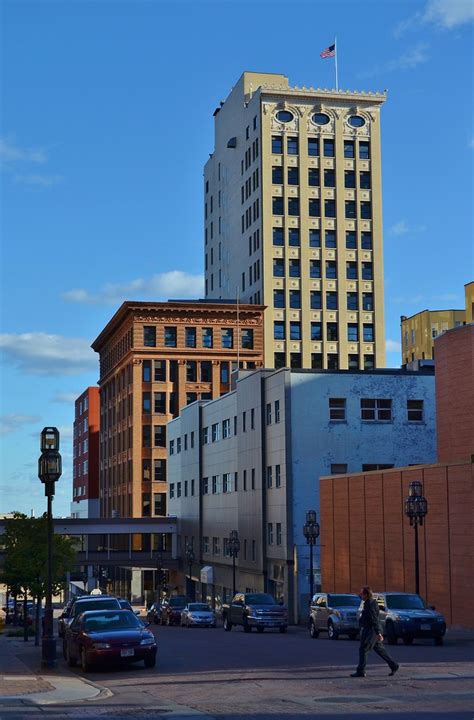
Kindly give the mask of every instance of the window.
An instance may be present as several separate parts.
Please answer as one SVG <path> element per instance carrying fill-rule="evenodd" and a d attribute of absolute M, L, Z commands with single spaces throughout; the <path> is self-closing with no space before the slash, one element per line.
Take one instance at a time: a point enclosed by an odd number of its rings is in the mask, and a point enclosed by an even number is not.
<path fill-rule="evenodd" d="M 277 400 L 275 402 L 275 423 L 279 423 L 280 421 L 280 402 L 281 401 Z"/>
<path fill-rule="evenodd" d="M 200 374 L 201 378 L 201 382 L 205 382 L 208 383 L 212 381 L 212 366 L 211 361 L 201 361 L 201 372 Z"/>
<path fill-rule="evenodd" d="M 246 413 L 245 410 L 242 414 L 242 432 L 246 433 Z"/>
<path fill-rule="evenodd" d="M 221 550 L 220 549 L 220 538 L 216 537 L 213 537 L 213 555 L 220 555 Z"/>
<path fill-rule="evenodd" d="M 337 323 L 331 322 L 332 323 L 327 323 L 326 332 L 328 341 L 337 341 L 338 339 L 338 327 Z"/>
<path fill-rule="evenodd" d="M 282 140 L 283 140 L 282 136 L 272 136 L 272 153 L 275 154 L 282 154 L 283 150 L 283 144 Z"/>
<path fill-rule="evenodd" d="M 207 536 L 203 536 L 202 540 L 203 552 L 204 554 L 208 554 L 209 552 L 209 537 Z"/>
<path fill-rule="evenodd" d="M 285 306 L 285 302 L 284 291 L 282 290 L 274 290 L 273 293 L 273 304 L 275 308 L 284 308 Z"/>
<path fill-rule="evenodd" d="M 283 228 L 273 228 L 273 245 L 276 246 L 283 246 L 284 244 L 284 233 Z"/>
<path fill-rule="evenodd" d="M 142 396 L 142 408 L 143 414 L 150 414 L 151 412 L 151 393 L 147 392 L 144 392 Z"/>
<path fill-rule="evenodd" d="M 360 141 L 359 144 L 359 159 L 365 160 L 369 160 L 370 158 L 370 143 L 367 141 Z"/>
<path fill-rule="evenodd" d="M 357 354 L 349 354 L 348 359 L 348 369 L 351 370 L 358 370 L 359 368 L 359 358 Z"/>
<path fill-rule="evenodd" d="M 280 352 L 276 352 L 275 354 L 274 352 L 274 365 L 275 369 L 279 369 L 283 367 L 285 367 L 285 353 Z"/>
<path fill-rule="evenodd" d="M 290 246 L 296 247 L 300 246 L 300 233 L 299 229 L 295 228 L 293 229 L 289 229 L 288 236 L 288 241 Z"/>
<path fill-rule="evenodd" d="M 154 360 L 154 382 L 166 382 L 166 360 Z"/>
<path fill-rule="evenodd" d="M 228 419 L 224 419 L 222 422 L 222 435 L 223 439 L 229 438 L 231 436 L 230 425 L 230 418 Z"/>
<path fill-rule="evenodd" d="M 166 425 L 154 425 L 154 447 L 166 447 Z"/>
<path fill-rule="evenodd" d="M 351 219 L 356 218 L 356 204 L 354 200 L 346 200 L 345 203 L 345 217 Z"/>
<path fill-rule="evenodd" d="M 366 263 L 362 263 L 362 279 L 365 280 L 373 280 L 373 268 L 372 263 L 368 262 L 364 262 Z"/>
<path fill-rule="evenodd" d="M 290 324 L 290 339 L 296 341 L 302 340 L 301 339 L 301 322 L 291 321 Z"/>
<path fill-rule="evenodd" d="M 197 361 L 186 361 L 186 382 L 190 382 L 194 383 L 197 382 Z"/>
<path fill-rule="evenodd" d="M 347 327 L 347 338 L 348 342 L 358 342 L 359 337 L 358 334 L 358 324 L 356 323 L 349 323 Z"/>
<path fill-rule="evenodd" d="M 326 261 L 326 278 L 331 279 L 336 279 L 337 277 L 337 263 L 334 261 Z"/>
<path fill-rule="evenodd" d="M 330 199 L 326 199 L 325 202 L 325 216 L 328 218 L 332 218 L 336 217 L 336 207 L 335 200 Z"/>
<path fill-rule="evenodd" d="M 165 347 L 176 347 L 177 341 L 177 331 L 176 327 L 165 327 L 164 331 L 165 339 Z"/>
<path fill-rule="evenodd" d="M 366 342 L 374 342 L 374 325 L 372 324 L 364 324 L 363 327 L 363 341 Z"/>
<path fill-rule="evenodd" d="M 162 392 L 154 392 L 154 413 L 162 414 L 166 414 L 166 393 Z"/>
<path fill-rule="evenodd" d="M 212 348 L 213 346 L 213 332 L 212 328 L 202 328 L 202 347 L 205 348 Z"/>
<path fill-rule="evenodd" d="M 209 443 L 209 429 L 208 427 L 204 427 L 202 433 L 202 444 L 204 445 Z"/>
<path fill-rule="evenodd" d="M 169 395 L 169 413 L 173 415 L 177 414 L 177 393 L 172 391 Z"/>
<path fill-rule="evenodd" d="M 321 246 L 321 233 L 319 229 L 310 229 L 309 232 L 309 246 L 315 248 L 320 248 Z"/>
<path fill-rule="evenodd" d="M 326 309 L 329 310 L 337 310 L 338 306 L 337 299 L 337 292 L 327 292 L 326 295 Z"/>
<path fill-rule="evenodd" d="M 345 140 L 344 143 L 344 157 L 347 159 L 352 159 L 355 157 L 354 142 L 353 140 Z"/>
<path fill-rule="evenodd" d="M 290 259 L 289 262 L 289 276 L 299 278 L 300 276 L 300 261 L 296 259 Z"/>
<path fill-rule="evenodd" d="M 170 440 L 169 447 L 169 455 L 173 455 L 174 453 L 174 440 Z"/>
<path fill-rule="evenodd" d="M 374 355 L 370 354 L 371 355 L 364 355 L 364 370 L 373 370 L 375 366 L 375 362 Z"/>
<path fill-rule="evenodd" d="M 253 407 L 250 412 L 250 426 L 251 430 L 254 430 L 255 428 L 255 410 Z"/>
<path fill-rule="evenodd" d="M 363 189 L 370 189 L 371 187 L 371 176 L 370 172 L 360 172 L 360 188 Z"/>
<path fill-rule="evenodd" d="M 320 353 L 312 353 L 311 356 L 311 368 L 319 370 L 319 369 L 323 369 L 323 361 L 322 354 Z"/>
<path fill-rule="evenodd" d="M 174 489 L 175 487 L 173 483 L 169 485 L 169 493 L 170 499 L 172 499 L 176 496 L 175 495 Z"/>
<path fill-rule="evenodd" d="M 149 360 L 145 360 L 143 361 L 142 370 L 142 382 L 151 382 L 151 361 Z"/>
<path fill-rule="evenodd" d="M 255 490 L 256 483 L 255 482 L 255 468 L 252 468 L 251 473 L 251 489 L 254 490 Z"/>
<path fill-rule="evenodd" d="M 221 347 L 227 349 L 233 349 L 233 328 L 221 328 Z"/>
<path fill-rule="evenodd" d="M 185 341 L 186 347 L 196 348 L 196 328 L 192 327 L 186 327 L 185 330 Z"/>
<path fill-rule="evenodd" d="M 273 523 L 268 523 L 267 526 L 267 539 L 268 545 L 273 545 L 274 540 L 273 531 Z"/>
<path fill-rule="evenodd" d="M 266 406 L 266 424 L 269 425 L 272 423 L 272 412 L 271 403 L 267 403 Z"/>
<path fill-rule="evenodd" d="M 154 462 L 154 480 L 162 482 L 166 480 L 166 460 L 162 459 L 156 459 L 152 462 Z"/>
<path fill-rule="evenodd" d="M 357 280 L 357 263 L 355 262 L 346 262 L 346 278 L 348 279 Z"/>
<path fill-rule="evenodd" d="M 319 260 L 310 260 L 310 278 L 321 278 L 321 264 Z"/>
<path fill-rule="evenodd" d="M 254 562 L 256 562 L 256 557 L 257 553 L 256 546 L 256 541 L 254 540 L 252 540 L 252 555 L 251 555 L 253 563 Z"/>
<path fill-rule="evenodd" d="M 223 476 L 223 493 L 227 493 L 232 491 L 232 478 L 230 473 L 224 473 Z"/>
<path fill-rule="evenodd" d="M 311 309 L 320 310 L 322 306 L 322 296 L 320 291 L 311 291 L 310 294 L 310 305 Z"/>
<path fill-rule="evenodd" d="M 319 139 L 317 138 L 309 137 L 308 140 L 308 155 L 311 156 L 319 156 Z"/>
<path fill-rule="evenodd" d="M 309 202 L 309 208 L 308 212 L 310 217 L 320 217 L 321 213 L 320 208 L 320 200 L 318 199 L 310 199 Z"/>
<path fill-rule="evenodd" d="M 244 349 L 253 349 L 254 346 L 253 329 L 241 329 L 241 347 Z"/>
<path fill-rule="evenodd" d="M 284 215 L 284 205 L 283 198 L 281 197 L 273 197 L 272 200 L 272 211 L 273 215 L 277 215 L 279 216 Z"/>
<path fill-rule="evenodd" d="M 362 471 L 364 472 L 368 472 L 372 471 L 390 469 L 394 467 L 394 465 L 392 464 L 363 464 L 362 467 Z"/>
<path fill-rule="evenodd" d="M 365 421 L 383 421 L 388 422 L 392 421 L 392 399 L 361 399 L 361 419 Z"/>
<path fill-rule="evenodd" d="M 143 343 L 145 347 L 156 347 L 156 327 L 152 326 L 143 326 Z"/>
<path fill-rule="evenodd" d="M 298 185 L 299 183 L 299 169 L 296 167 L 289 167 L 287 176 L 288 178 L 288 184 L 291 185 Z"/>
<path fill-rule="evenodd" d="M 182 443 L 181 437 L 178 437 L 176 443 L 177 441 L 177 453 L 178 455 L 181 451 Z"/>
<path fill-rule="evenodd" d="M 218 476 L 216 475 L 217 476 L 212 476 L 211 481 L 212 490 L 212 494 L 217 494 L 219 490 L 218 485 Z"/>
<path fill-rule="evenodd" d="M 272 169 L 272 184 L 283 184 L 283 170 L 282 166 L 273 166 Z"/>
<path fill-rule="evenodd" d="M 289 155 L 297 155 L 298 153 L 298 137 L 295 137 L 291 136 L 287 138 L 287 151 Z"/>
<path fill-rule="evenodd" d="M 331 475 L 342 474 L 346 474 L 348 470 L 348 465 L 345 463 L 332 463 L 331 466 Z"/>
<path fill-rule="evenodd" d="M 423 422 L 423 400 L 413 400 L 407 399 L 407 416 L 408 422 Z"/>
<path fill-rule="evenodd" d="M 281 546 L 282 542 L 282 532 L 281 523 L 276 523 L 276 542 L 277 546 Z"/>
<path fill-rule="evenodd" d="M 193 449 L 194 447 L 194 432 L 193 430 L 190 434 L 190 448 Z M 194 494 L 194 493 L 195 492 L 191 493 Z"/>
<path fill-rule="evenodd" d="M 289 198 L 288 203 L 288 214 L 291 216 L 297 216 L 300 214 L 299 205 L 299 198 Z"/>
<path fill-rule="evenodd" d="M 302 366 L 301 353 L 290 353 L 290 368 L 295 369 L 300 369 Z"/>
<path fill-rule="evenodd" d="M 272 468 L 271 466 L 267 466 L 266 473 L 266 482 L 267 488 L 271 488 L 273 484 L 273 473 Z"/>
<path fill-rule="evenodd" d="M 285 322 L 283 321 L 274 321 L 274 339 L 277 340 L 285 340 Z"/>
<path fill-rule="evenodd" d="M 334 140 L 332 139 L 324 139 L 323 150 L 324 157 L 334 157 L 335 152 L 334 147 Z"/>
<path fill-rule="evenodd" d="M 334 188 L 335 186 L 335 170 L 333 169 L 325 169 L 324 172 L 324 183 L 325 187 L 330 188 Z"/>
<path fill-rule="evenodd" d="M 229 363 L 227 362 L 221 362 L 220 367 L 220 380 L 221 384 L 225 385 L 229 383 Z M 202 399 L 204 399 L 203 396 Z"/>
<path fill-rule="evenodd" d="M 308 171 L 308 185 L 312 187 L 319 186 L 320 184 L 320 178 L 319 169 L 311 168 Z"/>
<path fill-rule="evenodd" d="M 370 232 L 362 232 L 361 235 L 361 245 L 362 249 L 368 250 L 372 250 L 373 245 L 372 244 L 372 233 Z"/>
<path fill-rule="evenodd" d="M 301 308 L 301 294 L 299 290 L 290 290 L 289 294 L 290 308 L 294 309 L 298 309 Z"/>
<path fill-rule="evenodd" d="M 219 423 L 213 423 L 211 429 L 211 436 L 212 442 L 215 442 L 220 440 L 219 426 Z"/>
<path fill-rule="evenodd" d="M 329 398 L 329 417 L 330 421 L 346 421 L 346 398 Z"/>
<path fill-rule="evenodd" d="M 186 395 L 186 404 L 188 405 L 192 403 L 197 401 L 198 397 L 196 392 L 187 392 Z"/>
<path fill-rule="evenodd" d="M 284 259 L 280 258 L 274 258 L 273 261 L 273 276 L 276 277 L 284 277 L 285 272 L 284 265 Z"/>
<path fill-rule="evenodd" d="M 360 206 L 360 215 L 362 219 L 371 219 L 372 215 L 372 213 L 371 202 L 367 201 L 361 201 Z"/>
<path fill-rule="evenodd" d="M 356 249 L 357 247 L 357 236 L 355 231 L 351 230 L 350 231 L 346 231 L 346 249 Z"/>
<path fill-rule="evenodd" d="M 336 235 L 335 231 L 331 230 L 326 230 L 325 233 L 325 247 L 328 248 L 336 248 Z"/>
<path fill-rule="evenodd" d="M 314 341 L 320 341 L 322 338 L 322 324 L 319 322 L 311 322 L 311 340 Z"/>
<path fill-rule="evenodd" d="M 371 293 L 363 293 L 362 298 L 362 302 L 363 310 L 366 311 L 373 311 L 374 307 L 373 300 L 373 294 Z"/>
<path fill-rule="evenodd" d="M 142 444 L 143 448 L 151 448 L 151 426 L 149 425 L 143 425 L 142 428 Z"/>
<path fill-rule="evenodd" d="M 203 477 L 202 482 L 202 490 L 203 494 L 208 494 L 209 492 L 209 478 L 207 477 Z"/>
<path fill-rule="evenodd" d="M 344 176 L 345 188 L 350 189 L 352 189 L 356 187 L 355 182 L 355 171 L 351 170 L 346 170 L 344 174 Z"/>

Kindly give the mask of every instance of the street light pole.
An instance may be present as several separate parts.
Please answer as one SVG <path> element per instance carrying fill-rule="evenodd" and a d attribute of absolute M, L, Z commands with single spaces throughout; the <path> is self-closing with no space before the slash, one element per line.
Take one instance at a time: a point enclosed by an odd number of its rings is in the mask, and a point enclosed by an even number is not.
<path fill-rule="evenodd" d="M 415 545 L 415 578 L 416 594 L 420 594 L 419 579 L 419 556 L 418 533 L 418 526 L 422 526 L 425 517 L 428 511 L 428 503 L 426 499 L 423 495 L 423 484 L 419 481 L 412 481 L 409 486 L 409 492 L 408 496 L 405 500 L 404 507 L 404 512 L 410 520 L 410 525 L 414 527 Z"/>
<path fill-rule="evenodd" d="M 317 519 L 316 511 L 311 510 L 306 513 L 306 521 L 303 527 L 303 533 L 307 543 L 310 548 L 310 575 L 309 579 L 310 595 L 310 601 L 312 601 L 314 590 L 313 563 L 313 546 L 315 545 L 320 533 L 320 528 Z"/>
<path fill-rule="evenodd" d="M 232 530 L 229 536 L 228 543 L 229 552 L 232 558 L 233 580 L 233 597 L 236 593 L 236 559 L 239 553 L 240 549 L 240 542 L 237 530 Z"/>
<path fill-rule="evenodd" d="M 193 549 L 192 543 L 187 543 L 186 548 L 186 559 L 188 566 L 189 573 L 188 588 L 189 594 L 192 600 L 194 594 L 192 591 L 192 569 L 195 557 Z"/>
<path fill-rule="evenodd" d="M 56 639 L 54 635 L 52 599 L 53 565 L 53 525 L 52 502 L 55 492 L 55 483 L 62 474 L 62 460 L 59 451 L 59 431 L 54 427 L 45 427 L 41 433 L 41 455 L 38 461 L 38 477 L 45 486 L 45 494 L 47 498 L 47 571 L 44 628 L 42 643 L 42 666 L 46 668 L 53 668 L 57 666 L 56 651 Z"/>

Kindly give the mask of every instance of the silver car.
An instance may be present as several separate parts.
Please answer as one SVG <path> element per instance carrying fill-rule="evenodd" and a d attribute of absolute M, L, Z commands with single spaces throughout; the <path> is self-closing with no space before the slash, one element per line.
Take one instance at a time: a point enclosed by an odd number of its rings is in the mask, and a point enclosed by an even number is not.
<path fill-rule="evenodd" d="M 359 633 L 358 614 L 360 603 L 359 595 L 353 594 L 323 593 L 316 593 L 310 603 L 309 620 L 309 631 L 311 638 L 316 639 L 322 631 L 327 631 L 329 639 L 335 640 L 341 635 L 347 635 L 352 639 L 356 639 Z"/>
<path fill-rule="evenodd" d="M 182 611 L 181 616 L 181 626 L 189 628 L 193 626 L 198 627 L 198 626 L 207 627 L 216 627 L 216 617 L 214 612 L 208 604 L 195 602 L 196 603 L 188 603 Z"/>

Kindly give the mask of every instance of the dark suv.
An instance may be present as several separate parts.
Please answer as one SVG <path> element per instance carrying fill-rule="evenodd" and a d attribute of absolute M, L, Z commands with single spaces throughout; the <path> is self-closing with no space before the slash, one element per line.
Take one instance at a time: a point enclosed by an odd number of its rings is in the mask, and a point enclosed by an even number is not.
<path fill-rule="evenodd" d="M 360 599 L 358 595 L 354 594 L 322 593 L 316 593 L 310 603 L 309 618 L 309 630 L 311 638 L 316 639 L 322 631 L 327 632 L 330 639 L 335 640 L 341 635 L 347 635 L 352 639 L 356 639 L 359 631 L 358 614 Z"/>
<path fill-rule="evenodd" d="M 444 616 L 432 607 L 428 607 L 423 599 L 417 594 L 398 592 L 386 592 L 382 593 L 374 593 L 373 597 L 378 603 L 380 611 L 380 620 L 382 627 L 382 631 L 388 643 L 394 645 L 401 637 L 405 645 L 411 645 L 415 638 L 432 638 L 436 645 L 442 645 L 444 635 L 446 631 L 446 624 Z"/>
<path fill-rule="evenodd" d="M 185 606 L 191 601 L 189 597 L 184 595 L 172 596 L 169 600 L 164 601 L 161 606 L 161 624 L 164 625 L 174 625 L 172 624 L 180 625 L 181 621 L 181 613 Z"/>

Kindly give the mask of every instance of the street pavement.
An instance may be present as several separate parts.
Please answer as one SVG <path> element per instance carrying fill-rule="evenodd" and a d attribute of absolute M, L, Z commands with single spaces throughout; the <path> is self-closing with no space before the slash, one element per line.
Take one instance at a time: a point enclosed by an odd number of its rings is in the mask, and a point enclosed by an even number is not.
<path fill-rule="evenodd" d="M 52 683 L 60 678 L 85 680 L 100 692 L 94 697 L 80 701 L 71 699 L 46 705 L 26 704 L 9 704 L 7 697 L 0 706 L 0 720 L 38 720 L 45 717 L 57 720 L 156 720 L 169 717 L 178 720 L 276 720 L 290 720 L 305 716 L 320 720 L 364 719 L 407 720 L 420 716 L 420 720 L 472 720 L 474 716 L 474 633 L 452 633 L 441 648 L 420 640 L 410 647 L 401 645 L 388 649 L 402 667 L 395 677 L 388 677 L 388 667 L 373 654 L 369 657 L 368 678 L 354 679 L 349 677 L 357 662 L 358 643 L 341 638 L 335 642 L 323 637 L 311 641 L 305 628 L 290 628 L 286 635 L 274 632 L 244 634 L 239 627 L 226 634 L 222 629 L 190 629 L 152 626 L 158 640 L 158 663 L 155 669 L 146 669 L 140 664 L 123 667 L 95 669 L 85 675 L 79 669 L 69 670 L 61 657 L 57 673 L 43 678 Z M 35 674 L 38 664 L 38 649 L 30 647 L 18 650 L 18 659 Z"/>

